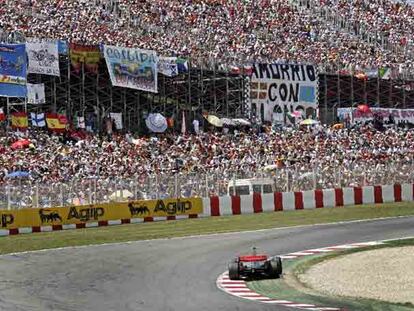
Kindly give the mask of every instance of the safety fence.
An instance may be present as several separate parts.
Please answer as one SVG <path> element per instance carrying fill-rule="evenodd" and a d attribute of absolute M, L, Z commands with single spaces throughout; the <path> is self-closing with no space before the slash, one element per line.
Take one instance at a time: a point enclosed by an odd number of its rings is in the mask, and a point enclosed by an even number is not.
<path fill-rule="evenodd" d="M 163 221 L 203 217 L 212 217 L 270 212 L 278 212 L 296 210 L 327 208 L 366 204 L 394 202 L 414 202 L 414 184 L 396 184 L 379 186 L 351 187 L 295 192 L 252 193 L 248 195 L 220 196 L 214 196 L 207 198 L 182 198 L 162 200 L 145 200 L 114 203 L 94 204 L 79 206 L 40 208 L 41 209 L 27 208 L 16 210 L 0 210 L 0 236 L 40 232 L 105 226 L 158 221 Z"/>
<path fill-rule="evenodd" d="M 355 162 L 340 165 L 336 165 L 337 159 L 333 156 L 330 164 L 323 162 L 306 165 L 294 163 L 286 167 L 278 168 L 273 165 L 268 166 L 269 170 L 264 169 L 258 170 L 256 165 L 240 164 L 237 168 L 215 167 L 189 172 L 182 170 L 149 175 L 142 175 L 135 178 L 125 179 L 102 179 L 98 177 L 94 178 L 57 183 L 46 183 L 16 179 L 0 186 L 0 209 L 19 209 L 29 207 L 37 208 L 105 203 L 110 202 L 121 202 L 131 200 L 151 200 L 173 198 L 206 197 L 234 194 L 230 188 L 229 183 L 237 184 L 242 179 L 261 179 L 263 184 L 273 184 L 272 191 L 279 192 L 305 191 L 317 189 L 325 189 L 374 185 L 414 183 L 414 160 L 408 156 L 403 160 L 395 160 L 382 164 L 369 165 Z M 270 160 L 265 157 L 259 158 L 258 162 L 265 164 L 271 164 Z"/>

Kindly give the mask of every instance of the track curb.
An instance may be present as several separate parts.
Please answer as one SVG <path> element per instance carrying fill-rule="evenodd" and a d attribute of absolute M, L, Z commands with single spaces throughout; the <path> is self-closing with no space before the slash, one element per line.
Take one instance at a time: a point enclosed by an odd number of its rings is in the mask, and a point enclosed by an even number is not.
<path fill-rule="evenodd" d="M 218 276 L 216 282 L 216 286 L 221 290 L 233 296 L 252 301 L 269 304 L 274 304 L 286 307 L 304 310 L 333 311 L 345 310 L 340 307 L 327 307 L 308 304 L 273 298 L 264 296 L 254 291 L 247 287 L 247 283 L 243 280 L 234 281 L 229 279 L 228 272 L 225 272 Z M 383 245 L 387 240 L 379 241 L 346 244 L 327 247 L 307 250 L 295 252 L 279 256 L 284 261 L 289 260 L 293 260 L 304 257 L 330 253 L 347 250 L 379 245 Z"/>

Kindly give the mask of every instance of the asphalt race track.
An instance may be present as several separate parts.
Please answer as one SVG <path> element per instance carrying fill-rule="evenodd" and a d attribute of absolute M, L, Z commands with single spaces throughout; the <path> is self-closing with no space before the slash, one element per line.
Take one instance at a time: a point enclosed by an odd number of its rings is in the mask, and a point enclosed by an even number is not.
<path fill-rule="evenodd" d="M 225 310 L 237 311 L 290 310 L 283 307 L 242 300 L 228 295 L 217 289 L 215 283 L 217 276 L 225 270 L 228 261 L 236 254 L 250 250 L 253 245 L 272 254 L 280 254 L 353 242 L 360 242 L 414 236 L 414 217 L 386 220 L 274 230 L 256 232 L 218 235 L 180 239 L 133 242 L 125 244 L 107 245 L 47 251 L 15 255 L 0 256 L 0 310 L 26 311 L 33 310 L 46 311 L 77 310 L 115 311 L 134 310 L 166 311 Z"/>

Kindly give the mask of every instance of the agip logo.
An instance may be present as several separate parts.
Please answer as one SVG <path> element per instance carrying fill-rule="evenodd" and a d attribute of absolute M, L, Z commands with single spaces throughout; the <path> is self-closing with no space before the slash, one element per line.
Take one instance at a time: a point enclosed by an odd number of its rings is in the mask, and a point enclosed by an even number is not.
<path fill-rule="evenodd" d="M 14 215 L 12 214 L 1 214 L 1 220 L 0 218 L 1 223 L 1 227 L 3 228 L 7 228 L 8 226 L 13 224 L 14 222 Z"/>

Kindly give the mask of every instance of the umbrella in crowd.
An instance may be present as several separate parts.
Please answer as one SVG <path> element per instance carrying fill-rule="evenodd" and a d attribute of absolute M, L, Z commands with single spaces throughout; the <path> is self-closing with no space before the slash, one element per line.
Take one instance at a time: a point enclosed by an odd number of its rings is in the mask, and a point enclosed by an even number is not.
<path fill-rule="evenodd" d="M 209 123 L 216 127 L 223 127 L 223 121 L 219 118 L 216 116 L 212 115 L 209 115 L 205 116 L 205 117 Z"/>
<path fill-rule="evenodd" d="M 15 142 L 11 145 L 11 148 L 14 150 L 19 149 L 23 149 L 27 147 L 30 147 L 28 146 L 32 143 L 27 139 L 21 139 L 23 140 L 19 140 Z"/>
<path fill-rule="evenodd" d="M 303 120 L 300 124 L 301 125 L 314 125 L 319 123 L 319 121 L 311 119 L 305 119 L 307 120 Z"/>
<path fill-rule="evenodd" d="M 157 133 L 163 133 L 167 129 L 168 125 L 167 121 L 165 117 L 159 113 L 150 113 L 145 121 L 147 126 L 152 132 Z"/>
<path fill-rule="evenodd" d="M 10 173 L 5 176 L 8 178 L 25 178 L 30 176 L 30 173 L 25 171 L 17 171 Z"/>
<path fill-rule="evenodd" d="M 235 121 L 228 118 L 221 118 L 222 124 L 225 126 L 236 126 L 236 122 L 233 122 Z"/>
<path fill-rule="evenodd" d="M 251 126 L 251 123 L 248 121 L 244 119 L 233 119 L 233 120 L 237 125 L 244 126 Z"/>
<path fill-rule="evenodd" d="M 371 111 L 371 110 L 369 106 L 365 104 L 361 104 L 360 106 L 359 104 L 357 108 L 358 110 L 359 111 L 363 113 L 370 113 Z"/>
<path fill-rule="evenodd" d="M 302 117 L 302 111 L 295 111 L 290 114 L 290 115 L 295 118 L 299 118 Z"/>

